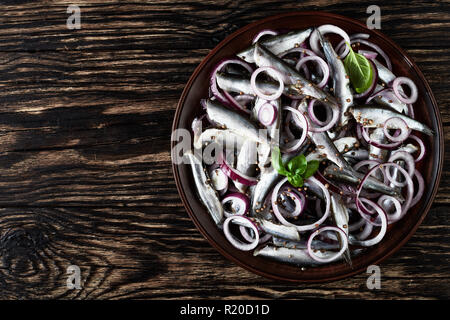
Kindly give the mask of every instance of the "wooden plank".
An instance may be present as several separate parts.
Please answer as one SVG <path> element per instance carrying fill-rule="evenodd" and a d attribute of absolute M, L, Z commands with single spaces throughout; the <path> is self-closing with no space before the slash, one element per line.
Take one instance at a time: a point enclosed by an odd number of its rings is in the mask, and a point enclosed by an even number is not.
<path fill-rule="evenodd" d="M 450 173 L 445 166 L 439 193 L 429 214 L 412 239 L 397 253 L 382 265 L 382 290 L 367 290 L 365 274 L 333 283 L 301 286 L 271 281 L 252 274 L 224 259 L 202 237 L 188 217 L 177 194 L 170 167 L 169 143 L 171 123 L 178 98 L 192 71 L 214 46 L 232 32 L 249 23 L 273 14 L 295 10 L 321 10 L 333 12 L 365 21 L 367 4 L 356 1 L 273 1 L 269 0 L 220 2 L 214 1 L 161 0 L 142 3 L 130 1 L 80 1 L 82 29 L 69 31 L 66 27 L 67 6 L 73 2 L 57 0 L 3 5 L 0 23 L 0 298 L 99 298 L 201 298 L 298 298 L 449 299 L 449 235 Z M 423 71 L 435 94 L 444 120 L 446 141 L 450 141 L 450 114 L 446 107 L 450 103 L 449 76 L 450 71 L 448 33 L 450 29 L 447 1 L 410 1 L 405 5 L 379 0 L 382 12 L 382 31 L 407 50 Z M 80 265 L 83 290 L 68 290 L 66 268 L 71 264 Z M 445 152 L 446 163 L 450 160 L 450 149 Z"/>
<path fill-rule="evenodd" d="M 363 274 L 349 279 L 326 284 L 295 285 L 268 280 L 246 271 L 223 258 L 201 237 L 181 207 L 171 208 L 164 206 L 132 208 L 88 208 L 83 206 L 68 208 L 9 208 L 0 210 L 0 249 L 2 260 L 0 271 L 0 297 L 5 298 L 43 298 L 47 297 L 72 298 L 177 298 L 181 297 L 204 298 L 299 298 L 317 297 L 338 298 L 346 297 L 387 298 L 448 298 L 450 294 L 448 206 L 435 206 L 414 237 L 397 254 L 381 265 L 382 275 L 382 289 L 373 291 L 366 289 L 367 274 Z M 83 290 L 69 290 L 66 286 L 67 277 L 66 270 L 70 264 L 77 264 L 81 269 Z M 221 290 L 216 290 L 219 283 Z"/>

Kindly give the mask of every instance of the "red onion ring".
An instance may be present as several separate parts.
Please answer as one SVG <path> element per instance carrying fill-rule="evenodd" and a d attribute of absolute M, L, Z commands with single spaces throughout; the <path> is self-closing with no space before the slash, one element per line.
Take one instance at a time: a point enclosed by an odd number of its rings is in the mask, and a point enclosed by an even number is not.
<path fill-rule="evenodd" d="M 383 131 L 385 135 L 390 141 L 395 142 L 400 142 L 400 143 L 406 140 L 409 136 L 411 132 L 411 130 L 403 119 L 398 117 L 393 117 L 386 120 L 383 126 Z M 399 129 L 402 131 L 396 136 L 394 136 L 389 133 L 388 129 Z"/>
<path fill-rule="evenodd" d="M 316 228 L 326 220 L 329 215 L 330 209 L 331 200 L 330 195 L 326 187 L 314 177 L 311 177 L 306 180 L 317 185 L 321 188 L 324 194 L 326 201 L 326 208 L 324 213 L 321 218 L 312 224 L 300 226 L 291 223 L 286 220 L 281 213 L 278 207 L 277 200 L 279 191 L 283 185 L 287 182 L 287 178 L 282 179 L 275 187 L 273 190 L 271 200 L 272 204 L 272 208 L 275 216 L 279 221 L 282 224 L 286 226 L 292 226 L 296 228 L 300 232 L 312 230 Z"/>
<path fill-rule="evenodd" d="M 223 198 L 222 202 L 221 202 L 224 208 L 224 214 L 227 218 L 228 217 L 235 215 L 245 215 L 248 211 L 250 206 L 250 202 L 249 198 L 245 195 L 241 193 L 232 193 Z M 225 210 L 226 206 L 224 205 L 231 200 L 233 206 L 233 202 L 237 202 L 238 207 L 239 211 L 234 213 L 229 211 Z"/>
<path fill-rule="evenodd" d="M 225 236 L 232 245 L 238 249 L 244 251 L 249 251 L 254 249 L 259 243 L 260 235 L 259 237 L 259 232 L 255 224 L 247 218 L 243 216 L 238 215 L 234 215 L 229 217 L 224 221 L 223 225 L 223 229 Z M 239 220 L 247 227 L 252 229 L 255 236 L 252 243 L 247 244 L 237 239 L 231 234 L 229 224 L 234 220 Z"/>
<path fill-rule="evenodd" d="M 411 104 L 416 102 L 418 97 L 418 90 L 416 86 L 412 80 L 406 77 L 397 77 L 392 83 L 392 87 L 395 94 L 400 101 L 406 104 Z M 399 89 L 402 84 L 405 84 L 410 87 L 411 92 L 411 96 L 409 97 L 405 97 L 404 93 L 400 93 Z"/>
<path fill-rule="evenodd" d="M 405 151 L 397 151 L 393 153 L 392 154 L 388 160 L 388 162 L 393 162 L 396 160 L 400 159 L 404 160 L 408 168 L 408 173 L 410 177 L 414 177 L 413 176 L 415 169 L 415 163 L 414 159 L 411 154 Z M 386 172 L 389 179 L 390 174 L 388 169 Z"/>
<path fill-rule="evenodd" d="M 257 184 L 258 180 L 256 179 L 258 178 L 250 177 L 242 173 L 235 169 L 227 163 L 223 155 L 223 153 L 221 153 L 218 157 L 218 162 L 223 172 L 231 179 L 245 185 L 249 186 Z"/>
<path fill-rule="evenodd" d="M 399 200 L 391 196 L 387 195 L 382 195 L 378 200 L 378 204 L 385 212 L 387 216 L 389 222 L 397 221 L 401 216 L 402 209 L 401 204 Z M 395 212 L 393 213 L 389 213 L 389 207 L 385 204 L 388 200 L 389 201 L 393 204 L 395 208 Z"/>
<path fill-rule="evenodd" d="M 283 79 L 281 75 L 278 71 L 271 67 L 261 67 L 257 69 L 253 72 L 253 73 L 250 80 L 251 86 L 255 94 L 261 98 L 267 100 L 274 100 L 279 98 L 282 94 L 284 90 L 284 84 Z M 263 93 L 257 88 L 256 79 L 259 73 L 266 71 L 266 72 L 270 70 L 271 72 L 271 76 L 275 76 L 276 80 L 278 80 L 279 84 L 279 88 L 278 89 L 275 93 L 271 95 L 267 95 Z"/>
<path fill-rule="evenodd" d="M 342 29 L 334 25 L 326 24 L 327 25 L 322 25 L 312 32 L 310 36 L 310 46 L 311 48 L 317 55 L 322 56 L 319 46 L 318 40 L 318 32 L 319 32 L 323 35 L 330 33 L 334 33 L 340 35 L 346 42 L 350 43 L 350 39 L 347 33 Z"/>
<path fill-rule="evenodd" d="M 332 113 L 332 115 L 331 119 L 327 124 L 322 127 L 309 126 L 309 130 L 312 132 L 322 132 L 327 131 L 334 127 L 337 122 L 339 119 L 339 109 L 331 109 Z M 308 107 L 308 115 L 312 109 L 316 99 L 312 99 L 309 104 Z M 317 117 L 316 120 L 318 120 Z"/>
<path fill-rule="evenodd" d="M 393 150 L 394 149 L 401 145 L 401 142 L 397 142 L 388 144 L 385 144 L 374 141 L 371 140 L 367 132 L 367 130 L 368 128 L 361 126 L 360 127 L 361 136 L 365 142 L 374 146 L 381 149 Z"/>
<path fill-rule="evenodd" d="M 423 178 L 419 171 L 415 170 L 414 174 L 418 182 L 418 189 L 416 194 L 412 199 L 410 207 L 412 207 L 416 205 L 419 201 L 423 195 L 425 186 L 424 183 L 425 183 Z"/>
<path fill-rule="evenodd" d="M 372 207 L 376 210 L 381 221 L 380 223 L 381 227 L 380 231 L 379 232 L 374 238 L 367 240 L 360 240 L 356 239 L 353 237 L 349 237 L 349 240 L 350 244 L 355 245 L 363 246 L 365 247 L 372 246 L 380 242 L 384 237 L 386 233 L 388 224 L 387 221 L 387 217 L 384 211 L 375 203 L 367 199 L 364 199 L 365 202 L 372 205 Z"/>
<path fill-rule="evenodd" d="M 262 36 L 269 35 L 274 35 L 272 36 L 278 35 L 278 32 L 275 31 L 270 29 L 265 29 L 258 33 L 254 38 L 252 42 L 252 44 L 256 43 Z"/>
<path fill-rule="evenodd" d="M 308 254 L 316 261 L 324 263 L 331 262 L 335 260 L 341 256 L 345 251 L 348 247 L 348 238 L 346 233 L 341 229 L 337 227 L 331 226 L 325 226 L 313 232 L 310 236 L 308 240 L 307 245 Z M 336 253 L 331 255 L 324 258 L 317 256 L 311 246 L 314 238 L 318 235 L 325 231 L 333 231 L 337 232 L 340 236 L 342 243 L 340 250 Z"/>
<path fill-rule="evenodd" d="M 249 71 L 250 75 L 253 71 L 253 68 L 247 63 L 239 59 L 228 59 L 220 62 L 214 69 L 211 75 L 210 80 L 210 88 L 213 95 L 221 102 L 228 105 L 230 104 L 230 100 L 228 98 L 221 94 L 221 93 L 217 86 L 216 77 L 217 72 L 221 70 L 224 66 L 230 63 L 232 63 L 240 65 Z M 238 108 L 242 111 L 242 107 Z M 234 104 L 232 106 L 236 107 Z M 230 96 L 232 95 L 227 94 Z"/>
<path fill-rule="evenodd" d="M 318 87 L 323 88 L 328 82 L 330 74 L 330 71 L 328 65 L 321 57 L 317 56 L 307 56 L 305 57 L 300 59 L 297 63 L 295 68 L 299 71 L 301 66 L 305 64 L 305 63 L 309 61 L 313 61 L 317 62 L 320 67 L 322 71 L 323 77 L 321 81 L 317 84 Z"/>
<path fill-rule="evenodd" d="M 284 107 L 283 109 L 291 112 L 294 114 L 293 118 L 297 125 L 301 128 L 302 128 L 302 134 L 300 138 L 296 140 L 295 139 L 290 147 L 284 147 L 284 152 L 292 152 L 298 150 L 303 144 L 306 141 L 308 129 L 309 128 L 307 119 L 306 118 L 302 113 L 295 109 L 291 107 Z"/>
<path fill-rule="evenodd" d="M 267 102 L 259 108 L 258 113 L 258 118 L 259 122 L 265 126 L 269 126 L 273 124 L 277 117 L 278 110 L 275 106 L 268 102 Z"/>

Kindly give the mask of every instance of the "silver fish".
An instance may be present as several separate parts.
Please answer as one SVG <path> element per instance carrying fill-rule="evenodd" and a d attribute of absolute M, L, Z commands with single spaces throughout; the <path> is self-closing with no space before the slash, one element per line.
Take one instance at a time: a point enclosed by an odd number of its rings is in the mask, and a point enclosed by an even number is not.
<path fill-rule="evenodd" d="M 264 143 L 269 143 L 269 141 L 259 134 L 259 130 L 256 124 L 251 121 L 237 112 L 226 107 L 216 101 L 208 99 L 205 104 L 206 106 L 206 111 L 210 120 L 216 123 L 224 129 L 228 129 L 246 138 L 257 142 Z"/>
<path fill-rule="evenodd" d="M 308 96 L 320 100 L 327 105 L 334 108 L 339 108 L 336 99 L 331 95 L 318 87 L 313 83 L 303 77 L 293 68 L 283 60 L 279 58 L 262 45 L 256 43 L 254 52 L 255 62 L 259 67 L 271 67 L 281 74 L 286 85 L 290 84 L 289 91 L 297 92 L 297 95 Z M 268 74 L 275 79 L 277 79 L 273 71 L 272 73 L 269 69 Z"/>
<path fill-rule="evenodd" d="M 348 212 L 346 207 L 343 203 L 342 199 L 339 195 L 332 193 L 331 196 L 331 213 L 337 227 L 344 231 L 348 238 L 348 227 L 349 217 Z M 349 248 L 347 247 L 343 255 L 345 261 L 352 267 L 352 262 L 350 254 Z M 340 243 L 344 240 L 340 239 Z"/>
<path fill-rule="evenodd" d="M 343 63 L 339 56 L 335 52 L 331 43 L 318 32 L 320 42 L 323 48 L 326 59 L 330 67 L 330 71 L 333 79 L 333 91 L 341 108 L 339 127 L 343 126 L 347 124 L 350 118 L 347 111 L 349 107 L 353 106 L 353 96 L 352 92 L 350 88 L 350 81 L 346 71 Z"/>
<path fill-rule="evenodd" d="M 204 146 L 213 142 L 218 143 L 219 145 L 228 149 L 236 147 L 239 151 L 245 141 L 245 137 L 242 136 L 233 131 L 220 129 L 210 128 L 212 129 L 207 129 L 198 135 L 194 135 L 194 146 L 197 150 Z"/>
<path fill-rule="evenodd" d="M 280 140 L 280 128 L 282 115 L 281 108 L 281 103 L 279 98 L 270 102 L 276 110 L 276 118 L 274 122 L 270 125 L 266 127 L 266 130 L 260 130 L 260 134 L 267 135 L 270 140 L 278 144 L 279 144 Z M 258 162 L 259 168 L 261 173 L 265 171 L 268 164 L 270 164 L 270 154 L 271 150 L 270 145 L 266 144 L 260 144 L 258 147 Z M 260 109 L 267 101 L 258 97 L 257 96 L 252 112 L 252 118 L 258 121 L 258 114 Z"/>
<path fill-rule="evenodd" d="M 243 174 L 250 176 L 254 176 L 256 172 L 255 170 L 256 168 L 257 156 L 256 151 L 257 147 L 256 146 L 256 142 L 250 140 L 246 140 L 242 146 L 238 155 L 237 160 L 236 169 Z M 234 181 L 235 186 L 240 192 L 244 193 L 248 190 L 248 186 L 238 182 Z"/>
<path fill-rule="evenodd" d="M 294 249 L 307 249 L 307 242 L 306 240 L 302 241 L 295 241 L 283 239 L 282 238 L 272 237 L 272 242 L 275 246 L 280 247 L 282 247 Z M 320 250 L 335 250 L 340 248 L 340 245 L 337 243 L 329 243 L 321 241 L 322 240 L 313 239 L 311 246 L 313 249 Z"/>
<path fill-rule="evenodd" d="M 343 153 L 348 152 L 353 149 L 354 149 L 356 144 L 358 144 L 358 140 L 356 138 L 352 137 L 344 137 L 333 141 L 333 142 L 337 149 L 339 153 Z M 320 149 L 316 149 L 315 152 L 311 152 L 311 153 L 307 155 L 307 161 L 316 160 L 320 161 L 324 159 L 323 158 L 320 153 Z"/>
<path fill-rule="evenodd" d="M 293 31 L 286 34 L 273 36 L 269 36 L 266 38 L 261 39 L 260 43 L 261 43 L 276 55 L 281 54 L 299 45 L 305 41 L 310 35 L 312 31 L 312 27 L 304 30 L 298 31 Z M 236 55 L 249 63 L 254 63 L 254 46 L 252 46 Z"/>
<path fill-rule="evenodd" d="M 349 162 L 349 160 L 353 161 L 357 161 L 364 160 L 368 159 L 369 155 L 369 154 L 368 150 L 362 149 L 354 149 L 343 154 L 344 158 Z"/>
<path fill-rule="evenodd" d="M 394 117 L 402 118 L 410 129 L 422 132 L 428 135 L 433 135 L 434 133 L 430 128 L 416 120 L 415 120 L 397 112 L 383 108 L 378 108 L 371 106 L 354 106 L 348 110 L 353 114 L 357 122 L 361 123 L 364 127 L 373 128 L 378 127 L 382 127 L 387 119 Z M 393 127 L 389 129 L 399 129 Z"/>
<path fill-rule="evenodd" d="M 347 170 L 345 169 L 341 170 L 334 165 L 330 165 L 325 169 L 324 174 L 326 177 L 334 180 L 341 181 L 353 184 L 358 185 L 365 175 L 361 173 L 354 170 Z M 402 198 L 398 191 L 382 183 L 373 177 L 369 177 L 363 185 L 363 188 L 369 190 L 397 197 Z"/>
<path fill-rule="evenodd" d="M 208 211 L 216 224 L 220 224 L 222 221 L 224 215 L 223 208 L 216 190 L 209 184 L 210 180 L 207 173 L 204 169 L 201 160 L 190 150 L 183 154 L 189 159 L 195 184 L 201 201 L 205 206 Z"/>
<path fill-rule="evenodd" d="M 254 91 L 251 86 L 250 79 L 242 76 L 227 74 L 218 72 L 216 75 L 217 84 L 221 89 L 225 91 L 245 94 L 254 95 Z M 257 80 L 257 86 L 263 93 L 268 94 L 272 94 L 277 91 L 279 87 L 277 83 L 270 82 Z M 291 94 L 288 87 L 285 87 L 284 92 L 287 95 Z"/>
<path fill-rule="evenodd" d="M 388 96 L 379 94 L 375 94 L 373 101 L 374 101 L 379 105 L 387 107 L 400 113 L 407 113 L 408 109 L 408 106 L 404 103 L 400 101 L 394 93 L 389 93 Z M 385 89 L 382 85 L 377 85 L 375 89 L 376 93 L 384 89 Z"/>
<path fill-rule="evenodd" d="M 265 247 L 254 249 L 254 256 L 261 256 L 273 259 L 279 261 L 293 264 L 301 266 L 312 266 L 324 264 L 315 260 L 311 257 L 306 249 L 296 249 L 283 247 L 279 247 L 271 245 L 266 245 Z M 315 254 L 322 258 L 327 258 L 335 254 L 335 252 L 318 250 Z M 341 260 L 341 257 L 337 257 L 335 261 Z"/>
<path fill-rule="evenodd" d="M 346 168 L 351 169 L 351 167 L 343 157 L 333 142 L 328 136 L 327 132 L 316 132 L 308 131 L 309 136 L 316 146 L 319 156 L 320 160 L 324 160 L 326 158 L 334 163 L 341 168 Z M 298 110 L 304 114 L 307 114 L 307 103 L 305 99 L 298 105 Z M 309 120 L 309 124 L 312 126 L 315 126 L 309 118 L 310 117 L 306 116 Z"/>
<path fill-rule="evenodd" d="M 270 234 L 273 236 L 288 240 L 296 241 L 300 241 L 300 236 L 296 228 L 291 226 L 287 226 L 280 224 L 275 223 L 259 216 L 249 218 L 260 228 L 266 233 Z M 239 222 L 241 221 L 236 220 L 236 224 L 246 226 L 245 223 Z"/>
<path fill-rule="evenodd" d="M 260 174 L 259 180 L 254 189 L 253 196 L 251 200 L 251 211 L 252 215 L 256 215 L 263 205 L 266 198 L 268 194 L 273 188 L 282 178 L 274 168 L 271 166 Z M 287 153 L 282 155 L 282 159 L 283 163 L 287 162 L 297 155 L 293 153 Z M 305 150 L 301 149 L 298 154 L 301 154 Z"/>
<path fill-rule="evenodd" d="M 371 144 L 369 144 L 369 159 L 372 160 L 380 160 L 384 163 L 388 153 L 388 150 L 379 148 Z M 385 144 L 387 141 L 387 139 L 382 128 L 376 128 L 370 135 L 369 137 L 371 141 L 378 143 Z"/>

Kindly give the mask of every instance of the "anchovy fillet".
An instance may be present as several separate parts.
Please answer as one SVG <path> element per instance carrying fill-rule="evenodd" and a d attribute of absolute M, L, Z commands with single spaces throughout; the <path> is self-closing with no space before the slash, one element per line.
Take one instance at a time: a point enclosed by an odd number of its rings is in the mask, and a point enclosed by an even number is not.
<path fill-rule="evenodd" d="M 430 128 L 416 120 L 394 111 L 383 108 L 378 108 L 371 106 L 360 106 L 356 107 L 349 108 L 349 110 L 355 118 L 357 122 L 361 123 L 365 127 L 372 128 L 379 127 L 383 127 L 384 123 L 390 118 L 397 117 L 403 119 L 407 125 L 410 129 L 422 132 L 428 135 L 433 135 L 434 133 Z M 396 128 L 389 128 L 392 129 L 398 129 Z"/>
<path fill-rule="evenodd" d="M 194 180 L 200 199 L 205 206 L 208 211 L 216 224 L 220 224 L 222 221 L 224 215 L 223 208 L 216 190 L 209 184 L 210 180 L 207 173 L 204 169 L 201 160 L 189 150 L 184 155 L 189 159 L 191 166 L 193 176 Z"/>
<path fill-rule="evenodd" d="M 281 54 L 299 45 L 305 41 L 310 35 L 312 31 L 312 27 L 304 30 L 298 31 L 293 31 L 286 34 L 273 36 L 269 36 L 266 38 L 258 41 L 266 47 L 276 55 Z M 252 46 L 236 55 L 249 63 L 254 63 L 254 47 Z"/>
<path fill-rule="evenodd" d="M 319 31 L 318 33 L 320 42 L 323 48 L 326 59 L 330 67 L 330 71 L 333 79 L 333 89 L 338 102 L 341 108 L 340 119 L 339 126 L 343 126 L 347 124 L 350 118 L 347 111 L 349 107 L 353 106 L 353 96 L 352 92 L 350 88 L 350 81 L 346 71 L 343 63 L 339 56 L 335 52 L 330 42 L 325 38 L 324 39 Z"/>

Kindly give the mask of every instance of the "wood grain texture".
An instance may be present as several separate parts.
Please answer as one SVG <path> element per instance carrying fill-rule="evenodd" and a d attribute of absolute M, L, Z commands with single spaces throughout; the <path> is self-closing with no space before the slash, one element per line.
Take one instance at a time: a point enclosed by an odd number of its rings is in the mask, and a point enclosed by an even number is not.
<path fill-rule="evenodd" d="M 325 10 L 361 20 L 366 20 L 366 5 L 358 1 L 204 1 L 77 1 L 81 8 L 81 30 L 66 29 L 67 7 L 72 1 L 1 1 L 0 32 L 0 299 L 45 298 L 79 299 L 162 298 L 300 298 L 433 299 L 450 297 L 449 241 L 450 171 L 445 165 L 441 185 L 434 205 L 416 234 L 399 252 L 382 264 L 382 290 L 367 290 L 365 274 L 334 283 L 302 286 L 274 282 L 252 274 L 226 260 L 211 247 L 195 228 L 181 204 L 171 172 L 169 151 L 172 120 L 178 98 L 191 73 L 209 51 L 228 34 L 249 23 L 270 15 L 295 10 Z M 448 1 L 371 1 L 382 9 L 382 30 L 409 53 L 424 73 L 439 103 L 444 121 L 446 141 L 450 141 L 450 113 L 446 107 L 450 102 L 450 68 L 449 53 L 450 9 Z M 72 264 L 81 266 L 83 290 L 68 290 L 66 268 Z M 445 151 L 446 164 L 450 159 L 450 150 Z"/>

